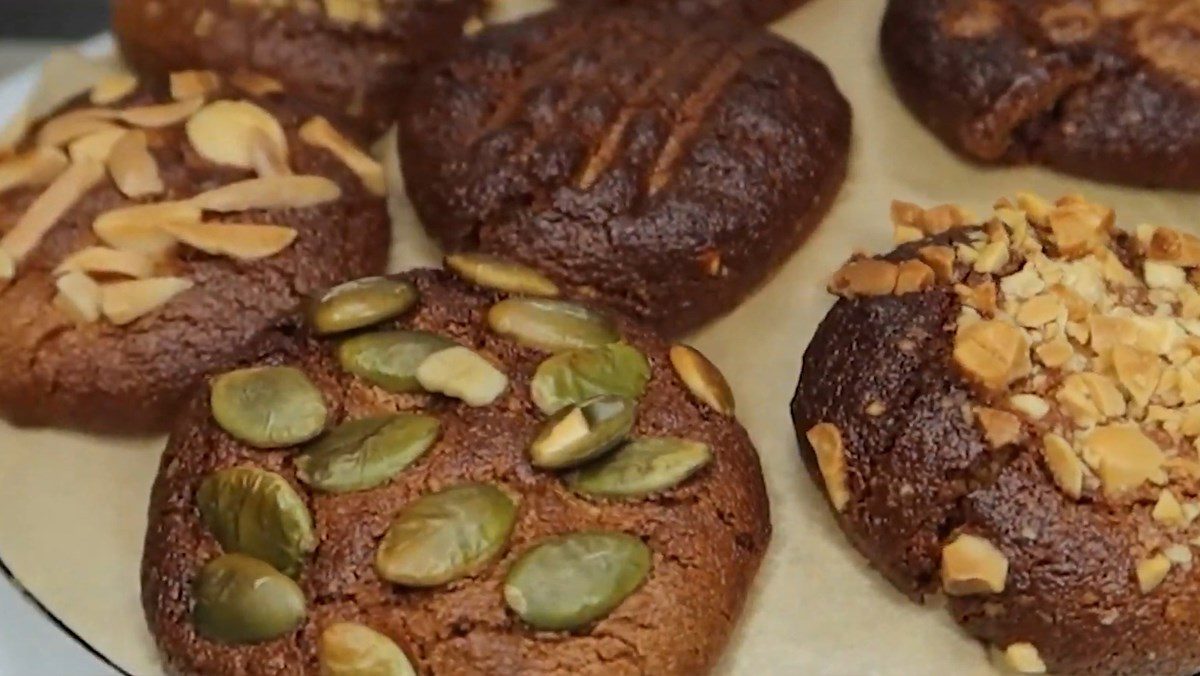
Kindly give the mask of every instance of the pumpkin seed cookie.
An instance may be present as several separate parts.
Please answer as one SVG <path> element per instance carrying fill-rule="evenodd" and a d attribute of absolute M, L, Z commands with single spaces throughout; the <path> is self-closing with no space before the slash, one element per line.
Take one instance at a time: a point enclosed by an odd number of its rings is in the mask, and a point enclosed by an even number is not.
<path fill-rule="evenodd" d="M 274 318 L 313 291 L 349 278 L 383 271 L 390 239 L 381 167 L 329 121 L 278 95 L 252 96 L 211 71 L 173 73 L 169 83 L 141 83 L 128 75 L 112 76 L 34 127 L 12 154 L 0 157 L 0 309 L 0 412 L 18 424 L 66 426 L 99 431 L 135 433 L 163 430 L 184 393 L 203 373 L 225 363 Z"/>
<path fill-rule="evenodd" d="M 241 69 L 274 77 L 288 87 L 290 93 L 318 106 L 329 116 L 347 117 L 380 132 L 392 123 L 397 105 L 405 98 L 409 80 L 420 65 L 443 54 L 462 34 L 466 23 L 476 21 L 482 0 L 112 0 L 112 26 L 124 58 L 139 72 L 161 76 L 172 71 L 193 68 L 209 68 L 233 72 Z"/>
<path fill-rule="evenodd" d="M 565 289 L 653 325 L 670 336 L 686 332 L 732 309 L 781 265 L 822 218 L 846 174 L 851 112 L 825 67 L 807 52 L 765 31 L 734 21 L 709 21 L 697 27 L 651 6 L 591 6 L 551 11 L 517 23 L 486 28 L 441 66 L 424 71 L 401 125 L 400 151 L 409 194 L 426 228 L 446 249 L 502 255 L 536 268 Z"/>
<path fill-rule="evenodd" d="M 922 123 L 953 149 L 979 161 L 1010 164 L 1037 163 L 1096 180 L 1160 187 L 1200 189 L 1200 5 L 1191 0 L 891 0 L 881 30 L 884 60 L 899 95 Z"/>
<path fill-rule="evenodd" d="M 297 674 L 406 673 L 437 674 L 699 674 L 713 666 L 730 634 L 770 536 L 768 505 L 756 452 L 733 414 L 733 399 L 722 375 L 698 351 L 666 344 L 645 329 L 582 304 L 535 295 L 547 282 L 534 271 L 481 258 L 458 266 L 499 292 L 434 270 L 351 282 L 314 299 L 305 317 L 283 319 L 234 370 L 216 375 L 200 388 L 174 428 L 153 490 L 142 572 L 143 601 L 150 627 L 169 665 L 179 673 Z"/>
<path fill-rule="evenodd" d="M 1157 675 L 1200 671 L 1200 592 L 1193 568 L 1194 549 L 1200 545 L 1200 436 L 1200 238 L 1164 227 L 1139 226 L 1133 234 L 1116 229 L 1114 210 L 1073 196 L 1050 203 L 1028 194 L 1000 203 L 982 225 L 956 206 L 926 210 L 898 202 L 893 207 L 899 249 L 881 258 L 855 257 L 837 272 L 829 288 L 841 298 L 821 324 L 807 352 L 792 411 L 806 466 L 827 496 L 847 537 L 892 583 L 917 601 L 943 593 L 956 620 L 991 647 L 999 664 L 1019 673 Z"/>

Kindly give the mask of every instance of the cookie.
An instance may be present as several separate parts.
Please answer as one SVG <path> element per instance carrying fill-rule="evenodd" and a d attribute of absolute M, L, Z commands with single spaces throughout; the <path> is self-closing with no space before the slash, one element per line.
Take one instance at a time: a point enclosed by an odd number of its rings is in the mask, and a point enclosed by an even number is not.
<path fill-rule="evenodd" d="M 477 20 L 481 0 L 301 0 L 281 2 L 206 0 L 112 0 L 112 26 L 123 56 L 138 72 L 161 76 L 172 71 L 199 68 L 260 73 L 280 80 L 291 94 L 319 107 L 326 116 L 346 116 L 376 132 L 389 127 L 415 70 L 453 45 L 469 21 Z"/>
<path fill-rule="evenodd" d="M 1096 180 L 1155 187 L 1200 189 L 1200 61 L 1194 56 L 1200 47 L 1200 19 L 1195 4 L 1184 0 L 1113 2 L 1060 2 L 1049 0 L 892 0 L 887 8 L 881 39 L 884 61 L 896 90 L 915 116 L 950 147 L 978 161 L 1005 164 L 1035 163 Z"/>
<path fill-rule="evenodd" d="M 711 668 L 728 639 L 770 537 L 769 510 L 757 455 L 744 429 L 732 418 L 733 401 L 721 374 L 691 347 L 671 346 L 640 326 L 577 303 L 511 294 L 467 283 L 443 271 L 420 271 L 344 285 L 314 301 L 306 316 L 283 319 L 229 372 L 217 375 L 197 390 L 174 427 L 152 494 L 142 573 L 142 597 L 150 627 L 169 666 L 179 673 L 307 674 L 340 673 L 338 666 L 375 664 L 381 673 L 462 674 L 697 674 Z M 485 265 L 475 277 L 514 290 L 513 268 L 492 276 Z"/>
<path fill-rule="evenodd" d="M 715 17 L 723 19 L 733 18 L 763 24 L 772 22 L 785 16 L 805 3 L 808 0 L 660 0 L 658 4 L 685 17 L 709 20 Z M 644 0 L 598 0 L 601 2 L 623 1 L 629 4 L 646 4 Z M 596 2 L 597 0 L 572 0 L 577 3 L 586 2 Z"/>
<path fill-rule="evenodd" d="M 823 489 L 847 538 L 895 587 L 919 601 L 942 593 L 955 620 L 990 647 L 1002 667 L 1021 673 L 1090 674 L 1191 674 L 1200 668 L 1200 649 L 1195 644 L 1200 596 L 1192 569 L 1200 509 L 1196 440 L 1200 432 L 1200 238 L 1167 228 L 1141 225 L 1134 234 L 1116 229 L 1114 210 L 1072 196 L 1051 203 L 1023 194 L 1014 203 L 1003 199 L 983 225 L 952 206 L 928 211 L 898 203 L 894 208 L 901 247 L 881 258 L 856 257 L 837 272 L 829 288 L 842 297 L 825 318 L 807 350 L 791 411 L 808 473 Z"/>
<path fill-rule="evenodd" d="M 805 51 L 762 30 L 727 21 L 707 22 L 697 28 L 647 6 L 601 8 L 593 5 L 583 9 L 563 8 L 516 23 L 485 29 L 440 66 L 424 71 L 401 121 L 400 151 L 409 194 L 427 230 L 450 252 L 472 251 L 501 256 L 540 270 L 565 291 L 581 295 L 655 326 L 669 336 L 684 333 L 732 309 L 782 264 L 820 220 L 840 187 L 846 168 L 851 121 L 849 108 L 824 66 Z"/>
<path fill-rule="evenodd" d="M 383 271 L 390 239 L 381 166 L 360 150 L 364 141 L 282 95 L 251 96 L 210 71 L 175 73 L 166 84 L 116 74 L 34 126 L 12 155 L 0 159 L 0 303 L 6 319 L 0 323 L 0 412 L 16 424 L 60 426 L 107 432 L 134 433 L 161 431 L 187 389 L 206 371 L 224 364 L 273 319 L 309 293 L 346 279 Z"/>

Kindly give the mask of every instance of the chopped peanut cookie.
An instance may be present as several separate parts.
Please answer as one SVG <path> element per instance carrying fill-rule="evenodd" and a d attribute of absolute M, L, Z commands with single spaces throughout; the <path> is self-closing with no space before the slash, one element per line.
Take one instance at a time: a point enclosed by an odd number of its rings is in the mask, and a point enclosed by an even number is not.
<path fill-rule="evenodd" d="M 585 303 L 536 295 L 538 272 L 509 263 L 458 263 L 471 284 L 445 272 L 429 271 L 351 281 L 313 298 L 304 315 L 280 319 L 240 360 L 213 374 L 193 395 L 173 431 L 153 491 L 142 571 L 142 599 L 150 628 L 173 674 L 589 675 L 638 674 L 690 676 L 710 671 L 730 637 L 770 538 L 769 509 L 758 457 L 747 434 L 734 418 L 732 396 L 721 372 L 690 346 L 670 346 L 648 330 Z"/>
<path fill-rule="evenodd" d="M 161 431 L 186 390 L 203 373 L 222 364 L 273 318 L 312 291 L 347 278 L 383 271 L 391 236 L 383 198 L 382 168 L 328 121 L 276 96 L 247 94 L 213 71 L 187 71 L 172 74 L 169 81 L 140 83 L 129 74 L 109 78 L 36 125 L 11 153 L 0 157 L 0 309 L 0 412 L 20 424 L 64 426 L 115 432 Z"/>
<path fill-rule="evenodd" d="M 852 114 L 826 68 L 814 56 L 762 29 L 734 21 L 710 21 L 694 26 L 653 6 L 640 2 L 565 7 L 511 24 L 492 26 L 475 35 L 446 61 L 421 73 L 414 96 L 422 105 L 407 108 L 400 124 L 400 153 L 409 193 L 425 228 L 447 249 L 513 257 L 541 272 L 564 291 L 585 296 L 673 335 L 688 332 L 732 309 L 783 264 L 821 220 L 842 184 L 848 156 Z"/>
<path fill-rule="evenodd" d="M 1200 669 L 1200 590 L 1194 582 L 1192 547 L 1200 546 L 1200 311 L 1200 237 L 1155 224 L 1120 231 L 1113 209 L 1070 195 L 1052 203 L 1026 193 L 1013 200 L 1001 200 L 982 221 L 957 207 L 923 208 L 899 202 L 892 207 L 896 249 L 883 257 L 856 256 L 835 273 L 828 288 L 841 298 L 821 324 L 808 350 L 791 410 L 803 456 L 849 539 L 892 583 L 916 600 L 943 593 L 953 616 L 992 648 L 998 664 L 1018 673 L 1095 674 L 1190 674 Z"/>

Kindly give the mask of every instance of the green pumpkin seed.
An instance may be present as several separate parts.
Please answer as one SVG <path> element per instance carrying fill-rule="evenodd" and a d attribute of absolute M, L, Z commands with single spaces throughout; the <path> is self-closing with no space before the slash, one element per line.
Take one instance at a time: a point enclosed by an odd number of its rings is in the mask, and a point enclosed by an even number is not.
<path fill-rule="evenodd" d="M 398 414 L 356 420 L 342 424 L 323 437 L 309 444 L 296 460 L 299 478 L 308 485 L 330 493 L 344 493 L 369 489 L 384 484 L 421 456 L 433 445 L 439 434 L 440 426 L 438 419 L 426 415 Z"/>
<path fill-rule="evenodd" d="M 680 378 L 695 397 L 723 415 L 732 416 L 735 411 L 735 400 L 731 389 L 720 370 L 699 351 L 684 345 L 674 345 L 669 352 L 670 361 Z"/>
<path fill-rule="evenodd" d="M 599 347 L 566 351 L 555 355 L 541 363 L 535 373 L 531 384 L 532 396 L 536 405 L 546 414 L 552 414 L 569 405 L 578 404 L 600 395 L 613 394 L 636 400 L 641 396 L 650 376 L 650 367 L 646 357 L 626 343 L 613 343 Z"/>
<path fill-rule="evenodd" d="M 229 434 L 254 447 L 268 449 L 284 447 L 305 442 L 319 435 L 325 427 L 327 411 L 322 392 L 299 370 L 292 367 L 257 367 L 238 370 L 223 374 L 214 379 L 211 388 L 210 403 L 215 421 Z"/>
<path fill-rule="evenodd" d="M 505 601 L 523 620 L 537 629 L 559 631 L 573 630 L 605 617 L 640 586 L 651 568 L 651 552 L 640 539 L 623 533 L 609 532 L 584 532 L 552 538 L 526 552 L 514 564 L 507 575 L 504 590 Z"/>
<path fill-rule="evenodd" d="M 491 307 L 487 317 L 489 325 L 495 332 L 512 338 L 522 345 L 553 352 L 569 349 L 596 347 L 619 341 L 620 335 L 614 323 L 604 315 L 577 304 L 563 301 L 527 298 L 512 298 L 500 302 Z"/>
<path fill-rule="evenodd" d="M 365 334 L 345 340 L 337 347 L 337 355 L 340 363 L 345 370 L 389 391 L 399 393 L 418 392 L 422 389 L 416 375 L 417 369 L 430 355 L 454 346 L 452 341 L 436 334 L 420 331 L 389 331 Z"/>
<path fill-rule="evenodd" d="M 285 574 L 294 576 L 316 545 L 311 517 L 305 503 L 287 481 L 278 474 L 253 467 L 236 467 L 217 471 L 204 479 L 198 490 L 196 499 L 202 521 L 214 535 L 225 551 L 246 554 L 267 562 Z"/>
<path fill-rule="evenodd" d="M 392 582 L 413 587 L 430 587 L 440 585 L 475 573 L 500 553 L 506 545 L 516 519 L 516 505 L 503 491 L 491 485 L 469 484 L 448 489 L 419 498 L 405 507 L 398 513 L 377 552 L 375 564 L 380 576 Z"/>
<path fill-rule="evenodd" d="M 318 335 L 326 335 L 348 331 L 373 325 L 401 315 L 412 307 L 419 298 L 418 289 L 409 281 L 379 277 L 368 277 L 339 285 L 329 290 L 310 307 L 309 314 L 310 322 Z"/>
<path fill-rule="evenodd" d="M 404 652 L 388 637 L 364 625 L 347 622 L 341 622 L 329 626 L 322 634 L 318 648 L 318 654 L 322 676 L 415 676 L 416 672 Z"/>
<path fill-rule="evenodd" d="M 509 261 L 492 255 L 476 253 L 461 253 L 448 256 L 445 260 L 447 266 L 462 277 L 476 284 L 509 293 L 542 296 L 557 296 L 560 290 L 550 279 L 532 268 Z"/>
<path fill-rule="evenodd" d="M 630 442 L 612 454 L 567 476 L 565 480 L 570 487 L 577 492 L 604 497 L 639 497 L 669 489 L 683 482 L 709 463 L 713 457 L 710 449 L 706 444 L 678 438 L 641 438 Z"/>
<path fill-rule="evenodd" d="M 615 447 L 629 434 L 634 422 L 636 403 L 632 400 L 612 394 L 591 399 L 579 405 L 566 408 L 554 415 L 544 426 L 530 446 L 531 461 L 535 466 L 551 469 L 558 469 L 576 466 L 601 455 Z"/>
<path fill-rule="evenodd" d="M 199 572 L 193 584 L 194 605 L 192 619 L 198 633 L 208 638 L 227 644 L 243 644 L 263 642 L 283 636 L 295 630 L 306 619 L 305 595 L 294 581 L 260 560 L 240 554 L 232 553 L 220 556 L 207 563 Z"/>
<path fill-rule="evenodd" d="M 474 407 L 484 406 L 492 403 L 502 395 L 508 386 L 508 377 L 480 355 L 465 347 L 456 346 L 435 353 L 427 358 L 417 369 L 417 380 L 426 391 L 439 393 L 459 399 Z"/>

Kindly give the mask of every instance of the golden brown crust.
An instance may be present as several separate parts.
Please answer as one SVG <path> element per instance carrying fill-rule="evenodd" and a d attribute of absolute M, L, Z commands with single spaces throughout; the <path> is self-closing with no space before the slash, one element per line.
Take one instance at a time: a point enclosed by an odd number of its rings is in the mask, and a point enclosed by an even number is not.
<path fill-rule="evenodd" d="M 241 363 L 296 364 L 322 388 L 335 423 L 384 411 L 421 409 L 440 418 L 441 439 L 424 457 L 382 488 L 342 495 L 316 494 L 294 479 L 293 450 L 254 451 L 230 438 L 210 421 L 207 387 L 199 387 L 174 429 L 153 490 L 142 575 L 144 603 L 150 626 L 169 662 L 179 673 L 317 674 L 316 644 L 322 628 L 337 620 L 361 621 L 397 640 L 423 674 L 697 674 L 713 666 L 728 638 L 770 537 L 769 509 L 756 453 L 741 425 L 691 397 L 672 369 L 665 342 L 624 320 L 618 322 L 623 337 L 650 357 L 653 375 L 639 405 L 634 435 L 683 436 L 710 444 L 715 462 L 669 492 L 637 501 L 601 502 L 574 495 L 557 476 L 530 466 L 526 449 L 543 419 L 529 397 L 529 378 L 546 353 L 519 346 L 487 329 L 484 311 L 502 296 L 467 285 L 441 272 L 422 271 L 404 276 L 419 286 L 421 303 L 396 325 L 438 332 L 483 354 L 507 373 L 512 386 L 496 403 L 477 409 L 434 395 L 390 395 L 342 371 L 332 353 L 335 341 L 314 339 L 295 318 L 280 322 Z M 294 635 L 252 646 L 225 646 L 199 638 L 190 624 L 191 582 L 199 566 L 221 550 L 199 520 L 193 497 L 198 483 L 212 470 L 247 463 L 279 471 L 304 497 L 312 513 L 320 544 L 297 578 L 308 599 L 309 619 Z M 643 586 L 603 620 L 573 634 L 532 631 L 505 607 L 500 587 L 513 559 L 542 536 L 589 528 L 612 529 L 640 536 L 653 551 L 653 570 Z M 466 481 L 496 482 L 520 497 L 518 522 L 507 553 L 478 575 L 429 590 L 402 589 L 379 579 L 372 564 L 376 546 L 396 510 L 419 494 Z"/>
<path fill-rule="evenodd" d="M 1200 654 L 1191 638 L 1200 626 L 1193 612 L 1200 600 L 1191 575 L 1191 552 L 1200 530 L 1196 410 L 1200 389 L 1193 385 L 1200 304 L 1193 268 L 1183 254 L 1200 240 L 1169 230 L 1142 229 L 1136 237 L 1112 229 L 1113 212 L 1070 196 L 1052 205 L 1024 195 L 1017 206 L 1003 201 L 985 226 L 954 229 L 900 246 L 879 264 L 898 265 L 930 246 L 951 247 L 956 255 L 950 278 L 922 292 L 831 287 L 844 296 L 822 322 L 807 352 L 791 411 L 810 475 L 825 487 L 847 537 L 893 584 L 917 600 L 941 591 L 948 595 L 950 611 L 971 633 L 997 648 L 1000 659 L 1063 674 L 1187 674 L 1200 666 Z M 1008 257 L 989 254 L 1000 242 Z M 977 289 L 993 287 L 985 303 Z"/>

